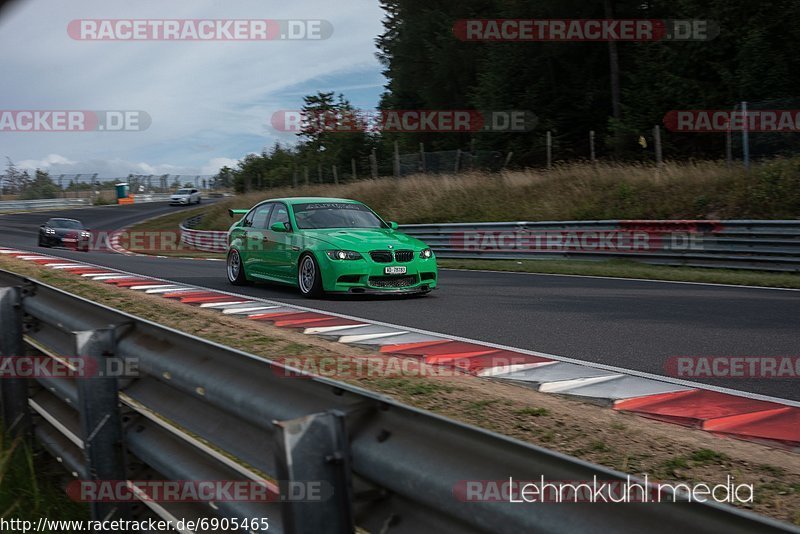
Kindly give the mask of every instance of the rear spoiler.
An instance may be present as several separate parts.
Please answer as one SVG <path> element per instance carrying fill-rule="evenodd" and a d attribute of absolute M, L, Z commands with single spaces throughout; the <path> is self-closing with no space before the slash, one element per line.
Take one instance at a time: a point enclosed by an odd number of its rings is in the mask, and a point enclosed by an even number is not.
<path fill-rule="evenodd" d="M 236 215 L 242 216 L 248 213 L 250 209 L 228 209 L 229 216 L 232 218 Z"/>

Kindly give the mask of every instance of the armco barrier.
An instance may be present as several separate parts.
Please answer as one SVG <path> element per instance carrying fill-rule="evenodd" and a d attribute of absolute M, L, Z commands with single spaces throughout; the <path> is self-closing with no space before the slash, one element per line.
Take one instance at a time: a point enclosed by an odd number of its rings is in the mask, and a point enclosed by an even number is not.
<path fill-rule="evenodd" d="M 433 224 L 403 225 L 401 231 L 427 242 L 440 258 L 461 259 L 569 259 L 592 260 L 627 259 L 650 264 L 662 265 L 799 272 L 800 268 L 800 221 L 761 221 L 739 220 L 717 221 L 630 221 L 609 220 L 605 221 L 573 221 Z"/>
<path fill-rule="evenodd" d="M 165 202 L 170 200 L 172 194 L 164 193 L 152 193 L 150 194 L 137 194 L 132 196 L 134 203 Z"/>
<path fill-rule="evenodd" d="M 472 503 L 458 496 L 466 481 L 539 481 L 626 481 L 621 473 L 425 412 L 349 385 L 324 378 L 285 379 L 299 371 L 114 310 L 18 275 L 0 270 L 0 355 L 7 357 L 26 353 L 45 358 L 77 356 L 101 369 L 110 357 L 137 371 L 124 377 L 64 377 L 6 378 L 0 382 L 3 419 L 10 433 L 34 435 L 75 477 L 95 482 L 108 480 L 239 481 L 262 483 L 275 498 L 269 502 L 247 502 L 235 499 L 195 504 L 143 501 L 138 506 L 120 507 L 108 502 L 92 503 L 92 518 L 133 517 L 145 513 L 174 518 L 269 518 L 269 531 L 347 533 L 355 530 L 398 533 L 434 532 L 655 532 L 800 532 L 792 526 L 726 506 L 695 502 L 632 504 L 522 504 L 494 498 Z M 328 490 L 324 499 L 290 499 L 288 489 L 315 482 Z"/>
<path fill-rule="evenodd" d="M 441 259 L 564 259 L 597 260 L 626 259 L 644 263 L 660 265 L 800 272 L 800 221 L 788 220 L 766 221 L 737 220 L 717 221 L 693 220 L 636 221 L 609 220 L 597 221 L 505 222 L 402 225 L 400 230 L 427 243 Z M 226 252 L 228 232 L 194 230 L 202 215 L 183 222 L 181 226 L 182 241 L 203 251 Z"/>
<path fill-rule="evenodd" d="M 26 200 L 4 201 L 0 202 L 0 213 L 4 212 L 8 212 L 49 209 L 67 209 L 92 205 L 88 199 L 41 199 L 39 200 Z"/>
<path fill-rule="evenodd" d="M 227 251 L 227 232 L 221 231 L 193 230 L 193 227 L 201 221 L 203 215 L 199 215 L 188 219 L 180 224 L 180 239 L 181 243 L 202 251 L 223 253 Z"/>

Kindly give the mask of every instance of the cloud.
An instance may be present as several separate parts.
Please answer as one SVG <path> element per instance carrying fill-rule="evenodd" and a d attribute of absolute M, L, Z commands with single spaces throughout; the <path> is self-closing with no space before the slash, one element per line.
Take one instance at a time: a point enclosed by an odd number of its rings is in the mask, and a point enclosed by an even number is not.
<path fill-rule="evenodd" d="M 260 0 L 240 0 L 234 4 L 200 0 L 182 3 L 146 1 L 132 3 L 127 0 L 79 0 L 59 4 L 44 0 L 27 0 L 4 12 L 0 18 L 0 48 L 15 51 L 0 56 L 2 109 L 36 110 L 146 110 L 153 124 L 143 132 L 18 133 L 0 132 L 1 155 L 47 169 L 73 173 L 156 173 L 176 169 L 192 174 L 212 174 L 217 163 L 230 164 L 249 152 L 258 152 L 277 141 L 295 141 L 270 127 L 269 118 L 275 111 L 302 107 L 302 96 L 319 90 L 342 92 L 359 107 L 376 107 L 384 83 L 373 40 L 381 31 L 382 10 L 374 0 L 339 2 L 312 0 L 291 4 Z M 215 42 L 98 42 L 72 40 L 67 33 L 68 22 L 79 18 L 302 19 L 325 19 L 334 26 L 333 36 L 325 41 Z M 49 161 L 53 154 L 62 156 L 65 161 Z"/>
<path fill-rule="evenodd" d="M 226 166 L 230 168 L 236 168 L 238 161 L 234 159 L 228 158 L 219 157 L 217 158 L 213 158 L 205 165 L 201 169 L 201 174 L 206 174 L 213 175 L 218 173 L 221 168 Z"/>
<path fill-rule="evenodd" d="M 70 160 L 65 157 L 58 154 L 50 154 L 40 160 L 23 160 L 14 164 L 21 169 L 28 169 L 32 170 L 39 169 L 46 170 L 54 166 L 65 166 L 74 165 L 76 162 Z"/>
<path fill-rule="evenodd" d="M 52 177 L 56 178 L 60 175 L 72 175 L 81 174 L 87 176 L 97 173 L 99 179 L 118 178 L 124 178 L 130 174 L 141 175 L 169 175 L 206 176 L 214 175 L 224 166 L 235 168 L 239 160 L 222 157 L 214 157 L 196 167 L 167 164 L 153 164 L 141 161 L 135 162 L 117 158 L 113 159 L 93 159 L 82 161 L 72 161 L 59 154 L 51 154 L 40 160 L 23 160 L 15 163 L 16 167 L 32 171 L 36 169 L 46 170 Z"/>

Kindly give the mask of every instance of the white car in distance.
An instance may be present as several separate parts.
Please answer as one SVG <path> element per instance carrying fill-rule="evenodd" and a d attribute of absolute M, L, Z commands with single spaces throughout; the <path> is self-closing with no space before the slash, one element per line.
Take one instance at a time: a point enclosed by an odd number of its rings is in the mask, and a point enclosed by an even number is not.
<path fill-rule="evenodd" d="M 182 188 L 173 193 L 170 198 L 170 205 L 180 205 L 199 204 L 201 201 L 201 197 L 200 193 L 197 189 L 187 188 Z"/>

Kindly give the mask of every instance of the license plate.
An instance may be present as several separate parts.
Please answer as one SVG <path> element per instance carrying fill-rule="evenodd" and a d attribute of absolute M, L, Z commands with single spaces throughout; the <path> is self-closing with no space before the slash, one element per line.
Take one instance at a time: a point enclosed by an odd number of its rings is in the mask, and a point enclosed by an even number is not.
<path fill-rule="evenodd" d="M 407 272 L 407 268 L 404 266 L 392 266 L 388 267 L 385 267 L 384 271 L 386 275 L 404 274 Z"/>

